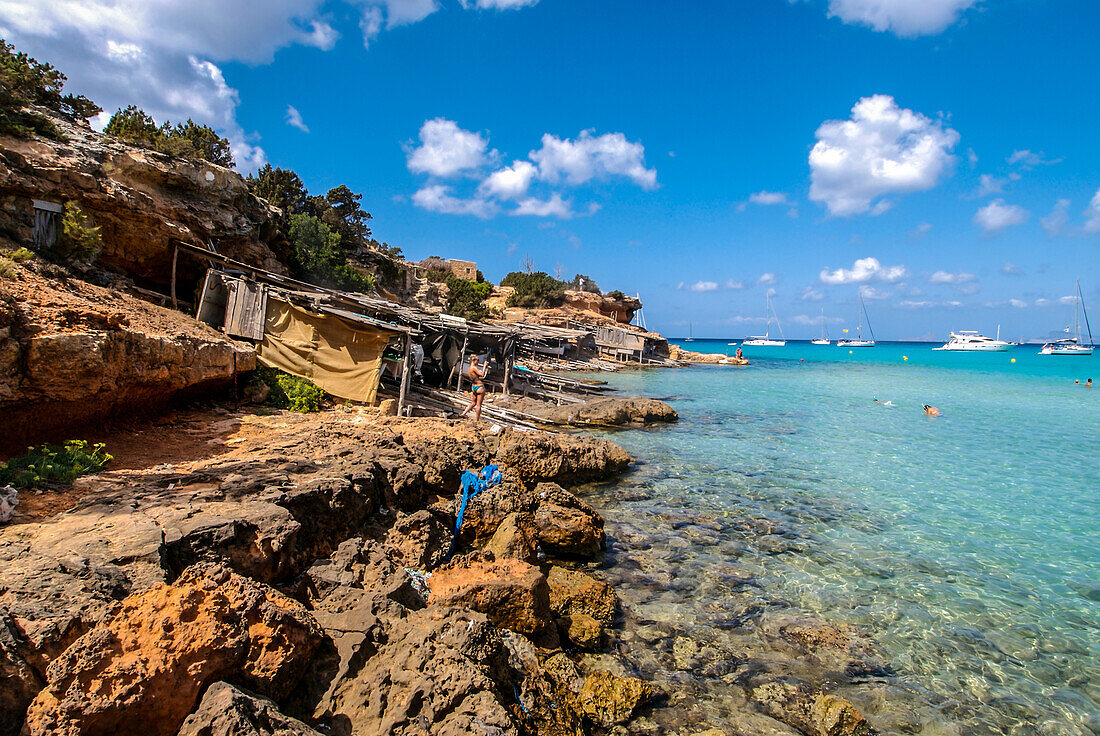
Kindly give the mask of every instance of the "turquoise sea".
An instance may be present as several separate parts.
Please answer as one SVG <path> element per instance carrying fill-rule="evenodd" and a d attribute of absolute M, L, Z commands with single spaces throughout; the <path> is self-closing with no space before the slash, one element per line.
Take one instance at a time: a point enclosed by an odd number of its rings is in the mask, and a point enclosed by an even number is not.
<path fill-rule="evenodd" d="M 754 706 L 745 699 L 746 662 L 792 672 L 845 694 L 884 732 L 934 734 L 1100 734 L 1100 392 L 1073 383 L 1100 376 L 1100 357 L 1039 356 L 1035 344 L 993 354 L 932 352 L 932 344 L 896 343 L 855 350 L 790 341 L 785 348 L 745 348 L 748 367 L 708 366 L 599 375 L 624 393 L 663 398 L 681 416 L 678 425 L 607 435 L 637 456 L 640 465 L 625 483 L 589 488 L 589 499 L 605 515 L 611 545 L 605 572 L 623 592 L 627 623 L 618 647 L 637 668 L 692 697 L 667 707 L 664 717 L 751 729 Z M 886 668 L 840 679 L 806 670 L 804 658 L 784 652 L 769 625 L 794 616 L 850 624 L 869 635 Z M 693 351 L 726 353 L 727 341 L 696 340 L 682 345 Z M 941 418 L 924 416 L 923 402 L 940 408 Z"/>

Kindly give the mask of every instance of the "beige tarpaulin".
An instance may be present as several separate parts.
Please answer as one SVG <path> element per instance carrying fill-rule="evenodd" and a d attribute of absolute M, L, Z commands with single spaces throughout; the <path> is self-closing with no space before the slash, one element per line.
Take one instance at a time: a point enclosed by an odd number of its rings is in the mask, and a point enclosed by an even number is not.
<path fill-rule="evenodd" d="M 382 353 L 388 342 L 389 333 L 380 329 L 353 323 L 335 316 L 314 314 L 270 295 L 268 299 L 263 340 L 259 345 L 258 358 L 264 364 L 310 380 L 333 396 L 374 404 L 379 381 Z"/>

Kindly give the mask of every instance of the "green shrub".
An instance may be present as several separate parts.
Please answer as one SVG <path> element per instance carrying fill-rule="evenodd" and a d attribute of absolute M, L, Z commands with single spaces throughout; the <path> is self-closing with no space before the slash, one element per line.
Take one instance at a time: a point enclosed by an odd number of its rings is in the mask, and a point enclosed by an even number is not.
<path fill-rule="evenodd" d="M 264 404 L 281 409 L 287 409 L 298 412 L 307 413 L 320 411 L 324 391 L 308 380 L 262 365 L 256 372 L 256 376 L 271 389 Z"/>
<path fill-rule="evenodd" d="M 595 281 L 586 275 L 580 274 L 576 274 L 570 284 L 573 289 L 585 292 L 599 294 L 600 290 Z"/>
<path fill-rule="evenodd" d="M 452 275 L 446 279 L 446 284 L 450 293 L 447 303 L 447 313 L 452 315 L 474 320 L 481 320 L 489 316 L 489 310 L 484 301 L 492 294 L 492 286 L 488 284 L 459 278 Z"/>
<path fill-rule="evenodd" d="M 451 274 L 447 270 L 431 268 L 425 271 L 425 277 L 428 281 L 436 283 L 446 283 Z"/>
<path fill-rule="evenodd" d="M 34 254 L 33 252 L 24 247 L 21 247 L 6 255 L 7 258 L 16 263 L 21 263 L 33 258 Z"/>
<path fill-rule="evenodd" d="M 62 261 L 92 261 L 98 254 L 102 245 L 102 239 L 99 227 L 94 225 L 77 203 L 70 201 L 65 204 L 61 232 L 52 254 Z"/>
<path fill-rule="evenodd" d="M 114 458 L 105 451 L 105 445 L 101 443 L 94 444 L 89 452 L 88 442 L 81 440 L 70 440 L 60 446 L 47 444 L 28 448 L 27 454 L 0 464 L 0 485 L 11 485 L 19 489 L 40 488 L 49 484 L 69 484 L 77 477 L 100 469 Z"/>
<path fill-rule="evenodd" d="M 293 248 L 293 257 L 299 274 L 331 287 L 367 293 L 375 289 L 374 275 L 364 275 L 347 264 L 346 255 L 340 245 L 340 235 L 319 219 L 309 215 L 291 215 L 288 237 Z"/>
<path fill-rule="evenodd" d="M 528 273 L 514 272 L 507 275 L 501 282 L 501 286 L 510 286 L 514 288 L 514 292 L 508 297 L 506 304 L 510 307 L 543 308 L 560 306 L 564 301 L 565 284 L 543 272 Z"/>
<path fill-rule="evenodd" d="M 619 301 L 623 300 L 627 298 L 623 292 L 619 290 L 614 290 L 607 293 L 606 297 L 610 299 Z"/>

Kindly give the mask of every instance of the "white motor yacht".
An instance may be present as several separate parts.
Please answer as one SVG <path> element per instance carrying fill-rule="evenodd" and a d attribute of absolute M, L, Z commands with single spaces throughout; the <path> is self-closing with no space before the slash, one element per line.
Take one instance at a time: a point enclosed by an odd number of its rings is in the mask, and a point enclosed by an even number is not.
<path fill-rule="evenodd" d="M 943 345 L 933 349 L 937 351 L 964 351 L 987 352 L 1001 352 L 1006 351 L 1011 347 L 1011 343 L 988 337 L 976 331 L 950 332 L 950 340 Z"/>

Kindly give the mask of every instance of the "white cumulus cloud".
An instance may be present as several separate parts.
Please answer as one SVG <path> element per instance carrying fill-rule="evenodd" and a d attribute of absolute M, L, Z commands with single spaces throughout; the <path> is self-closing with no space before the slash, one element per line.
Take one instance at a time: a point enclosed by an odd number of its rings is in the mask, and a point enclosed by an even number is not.
<path fill-rule="evenodd" d="M 1024 224 L 1031 214 L 1025 209 L 1017 205 L 1006 204 L 1003 199 L 998 198 L 978 210 L 972 220 L 983 229 L 983 234 L 992 235 L 999 233 L 1009 227 Z"/>
<path fill-rule="evenodd" d="M 838 285 L 869 282 L 873 280 L 887 282 L 896 282 L 908 276 L 908 271 L 904 265 L 883 266 L 878 259 L 871 257 L 855 260 L 852 269 L 839 268 L 834 270 L 824 269 L 820 272 L 819 277 L 822 283 L 829 285 Z"/>
<path fill-rule="evenodd" d="M 424 121 L 419 133 L 420 146 L 407 146 L 407 165 L 410 171 L 442 177 L 449 177 L 466 171 L 478 169 L 490 163 L 497 153 L 488 151 L 488 141 L 480 134 L 462 129 L 453 121 L 441 117 Z"/>
<path fill-rule="evenodd" d="M 691 291 L 696 292 L 709 292 L 718 290 L 719 286 L 717 282 L 711 281 L 705 281 L 701 280 L 692 284 L 687 288 Z"/>
<path fill-rule="evenodd" d="M 516 9 L 535 5 L 540 0 L 460 0 L 462 7 L 466 8 L 475 7 L 479 9 L 494 9 L 501 10 Z"/>
<path fill-rule="evenodd" d="M 725 288 L 729 290 L 740 290 L 744 288 L 744 283 L 740 280 L 729 278 L 725 283 Z"/>
<path fill-rule="evenodd" d="M 617 176 L 626 177 L 647 190 L 656 186 L 656 170 L 646 168 L 644 147 L 640 143 L 628 141 L 624 134 L 617 132 L 594 136 L 591 131 L 585 130 L 575 139 L 563 139 L 551 134 L 544 134 L 541 148 L 530 153 L 529 158 L 537 164 L 540 178 L 552 183 L 565 182 L 571 185 L 581 185 L 593 179 L 605 179 Z"/>
<path fill-rule="evenodd" d="M 851 119 L 825 121 L 816 132 L 817 141 L 810 153 L 811 182 L 810 199 L 826 205 L 831 215 L 842 216 L 866 213 L 880 214 L 890 203 L 879 198 L 890 194 L 920 191 L 934 187 L 955 161 L 952 151 L 959 140 L 958 132 L 917 112 L 899 107 L 892 96 L 881 94 L 863 98 L 853 107 Z"/>
<path fill-rule="evenodd" d="M 848 23 L 868 26 L 877 31 L 890 31 L 901 37 L 913 37 L 939 33 L 957 21 L 964 11 L 978 4 L 979 0 L 829 0 L 829 15 L 840 19 Z"/>
<path fill-rule="evenodd" d="M 811 286 L 806 286 L 802 292 L 801 297 L 802 301 L 821 301 L 824 297 L 823 293 Z"/>
<path fill-rule="evenodd" d="M 975 275 L 967 272 L 950 272 L 942 270 L 938 270 L 930 275 L 929 282 L 935 284 L 960 284 L 975 281 Z"/>
<path fill-rule="evenodd" d="M 778 279 L 777 274 L 770 272 L 766 272 L 757 277 L 756 283 L 760 285 L 771 285 L 777 283 Z"/>
<path fill-rule="evenodd" d="M 412 200 L 415 205 L 423 209 L 446 214 L 469 215 L 484 219 L 491 217 L 497 213 L 497 206 L 492 202 L 478 198 L 464 199 L 453 196 L 450 187 L 443 185 L 430 185 L 424 187 L 413 194 Z"/>
<path fill-rule="evenodd" d="M 479 190 L 485 194 L 499 197 L 503 199 L 516 199 L 526 194 L 531 183 L 537 172 L 536 168 L 531 162 L 522 160 L 515 160 L 512 165 L 493 172 L 479 185 Z"/>
<path fill-rule="evenodd" d="M 533 197 L 524 199 L 519 202 L 512 214 L 517 215 L 544 217 L 554 216 L 563 219 L 568 219 L 572 217 L 573 213 L 569 202 L 563 200 L 560 194 L 554 193 L 548 200 L 542 200 Z"/>
<path fill-rule="evenodd" d="M 305 123 L 300 112 L 293 105 L 288 105 L 286 113 L 286 120 L 287 124 L 300 130 L 305 133 L 309 133 L 309 128 Z"/>

